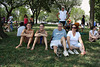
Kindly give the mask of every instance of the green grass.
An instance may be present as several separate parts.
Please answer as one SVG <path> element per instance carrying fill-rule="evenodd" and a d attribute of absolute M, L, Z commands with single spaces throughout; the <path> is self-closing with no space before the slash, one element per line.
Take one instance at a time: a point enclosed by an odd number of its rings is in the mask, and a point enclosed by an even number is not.
<path fill-rule="evenodd" d="M 65 57 L 63 56 L 60 58 L 59 58 L 52 52 L 54 51 L 50 49 L 50 46 L 48 51 L 43 50 L 45 49 L 45 46 L 43 45 L 36 44 L 36 46 L 34 50 L 32 52 L 29 48 L 29 50 L 26 49 L 27 44 L 23 43 L 23 46 L 17 49 L 14 48 L 19 44 L 19 42 L 20 38 L 16 36 L 16 30 L 12 31 L 14 32 L 6 33 L 10 36 L 4 39 L 0 40 L 0 67 L 100 67 L 100 40 L 99 40 L 95 42 L 89 42 L 88 39 L 88 31 L 90 30 L 86 29 L 83 31 L 87 34 L 86 35 L 82 35 L 82 39 L 83 39 L 87 54 L 85 56 L 77 55 L 70 55 L 69 57 Z M 50 39 L 51 35 L 54 28 L 57 28 L 56 25 L 46 25 L 46 31 L 48 31 L 48 42 Z M 32 28 L 36 31 L 38 29 L 39 29 L 38 25 L 36 25 Z M 29 45 L 32 46 L 32 45 L 33 44 Z"/>

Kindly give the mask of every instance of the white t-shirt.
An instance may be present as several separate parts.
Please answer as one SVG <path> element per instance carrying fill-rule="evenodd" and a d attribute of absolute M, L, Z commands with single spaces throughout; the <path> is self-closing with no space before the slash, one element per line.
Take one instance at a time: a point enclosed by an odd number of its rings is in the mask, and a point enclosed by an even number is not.
<path fill-rule="evenodd" d="M 93 30 L 88 31 L 92 34 L 90 35 L 96 36 L 98 32 L 95 30 L 93 35 Z"/>
<path fill-rule="evenodd" d="M 70 37 L 70 43 L 71 45 L 78 44 L 79 37 L 81 36 L 79 32 L 76 32 L 75 36 L 73 36 L 72 31 L 69 31 L 67 35 L 68 36 Z"/>
<path fill-rule="evenodd" d="M 65 10 L 63 11 L 59 11 L 59 15 L 60 21 L 65 21 L 67 14 L 66 15 L 67 11 Z"/>
<path fill-rule="evenodd" d="M 14 16 L 9 16 L 9 21 L 12 21 L 13 17 Z"/>
<path fill-rule="evenodd" d="M 25 29 L 25 26 L 21 26 L 18 28 L 17 35 L 17 36 L 21 36 L 22 31 Z"/>

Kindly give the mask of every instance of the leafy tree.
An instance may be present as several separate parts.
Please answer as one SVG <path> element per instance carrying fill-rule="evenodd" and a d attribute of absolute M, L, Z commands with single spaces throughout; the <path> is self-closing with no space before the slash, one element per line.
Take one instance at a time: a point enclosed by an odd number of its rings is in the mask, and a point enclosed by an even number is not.
<path fill-rule="evenodd" d="M 48 22 L 57 22 L 58 20 L 56 16 L 56 15 L 58 12 L 59 11 L 55 8 L 51 8 L 51 13 L 48 13 L 48 16 L 46 20 Z"/>
<path fill-rule="evenodd" d="M 7 21 L 9 16 L 13 10 L 14 9 L 26 4 L 28 0 L 0 0 L 0 4 L 2 4 L 4 6 L 7 13 Z"/>
<path fill-rule="evenodd" d="M 56 0 L 56 3 L 54 4 L 58 5 L 56 6 L 60 8 L 58 9 L 61 9 L 61 6 L 65 6 L 65 8 L 70 14 L 71 9 L 75 6 L 80 6 L 82 2 L 82 0 Z"/>
<path fill-rule="evenodd" d="M 85 14 L 84 10 L 83 10 L 80 8 L 74 8 L 76 7 L 72 8 L 70 15 L 71 18 L 75 20 L 75 22 L 83 17 L 81 16 Z"/>
<path fill-rule="evenodd" d="M 95 0 L 95 4 L 94 11 L 95 9 L 94 13 L 96 14 L 94 14 L 96 21 L 100 23 L 100 0 Z"/>
<path fill-rule="evenodd" d="M 49 13 L 50 11 L 50 7 L 53 3 L 55 0 L 29 0 L 29 6 L 33 14 L 33 19 L 35 14 L 36 16 L 36 22 L 37 24 L 37 20 L 40 13 L 41 9 L 44 10 L 48 11 Z"/>
<path fill-rule="evenodd" d="M 2 9 L 1 4 L 0 5 L 0 37 L 2 38 L 6 38 L 7 36 L 6 32 L 5 34 L 2 27 L 2 24 L 1 19 L 3 15 L 1 14 L 2 12 L 1 13 Z"/>

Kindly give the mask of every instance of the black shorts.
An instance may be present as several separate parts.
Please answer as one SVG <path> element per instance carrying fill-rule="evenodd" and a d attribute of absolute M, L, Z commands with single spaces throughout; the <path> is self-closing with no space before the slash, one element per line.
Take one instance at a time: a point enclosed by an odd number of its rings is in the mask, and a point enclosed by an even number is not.
<path fill-rule="evenodd" d="M 67 21 L 61 21 L 59 22 L 63 24 L 63 26 L 65 26 L 66 22 Z"/>

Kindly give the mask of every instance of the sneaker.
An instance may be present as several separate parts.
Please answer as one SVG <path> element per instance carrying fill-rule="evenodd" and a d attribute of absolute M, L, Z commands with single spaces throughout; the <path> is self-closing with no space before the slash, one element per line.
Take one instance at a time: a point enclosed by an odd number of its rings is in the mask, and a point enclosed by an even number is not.
<path fill-rule="evenodd" d="M 62 52 L 59 47 L 58 49 L 57 47 L 57 51 L 56 55 L 59 57 L 63 56 L 62 55 Z"/>
<path fill-rule="evenodd" d="M 64 56 L 69 56 L 68 52 L 65 50 L 63 53 Z"/>
<path fill-rule="evenodd" d="M 74 54 L 74 52 L 69 49 L 68 51 L 70 54 Z"/>
<path fill-rule="evenodd" d="M 75 49 L 74 48 L 74 53 L 77 54 L 79 54 L 79 52 Z"/>

